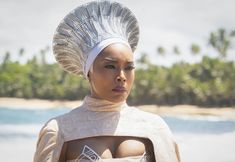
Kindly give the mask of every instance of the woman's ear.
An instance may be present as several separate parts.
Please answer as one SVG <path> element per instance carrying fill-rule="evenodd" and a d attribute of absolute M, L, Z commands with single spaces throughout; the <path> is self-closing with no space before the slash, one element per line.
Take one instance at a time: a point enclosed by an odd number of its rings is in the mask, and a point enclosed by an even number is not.
<path fill-rule="evenodd" d="M 94 72 L 93 71 L 93 64 L 92 64 L 89 71 L 88 72 L 87 77 L 90 83 L 91 80 L 90 75 L 90 73 Z"/>
<path fill-rule="evenodd" d="M 89 82 L 90 82 L 90 72 L 89 70 L 87 77 Z"/>

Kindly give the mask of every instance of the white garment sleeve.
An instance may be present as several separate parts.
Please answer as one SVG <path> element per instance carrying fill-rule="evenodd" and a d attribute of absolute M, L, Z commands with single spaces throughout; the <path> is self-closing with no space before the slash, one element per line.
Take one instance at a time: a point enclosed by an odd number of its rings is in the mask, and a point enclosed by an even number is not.
<path fill-rule="evenodd" d="M 57 122 L 54 118 L 53 120 L 51 120 L 47 123 L 44 126 L 41 130 L 39 134 L 36 151 L 34 157 L 34 162 L 58 162 L 60 153 L 62 146 L 63 143 L 62 142 L 61 135 L 59 134 Z"/>

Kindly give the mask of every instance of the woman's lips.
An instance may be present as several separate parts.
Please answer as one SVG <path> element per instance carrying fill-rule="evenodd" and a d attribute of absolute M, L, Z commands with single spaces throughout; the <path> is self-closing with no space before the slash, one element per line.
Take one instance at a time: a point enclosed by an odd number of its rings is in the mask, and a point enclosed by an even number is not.
<path fill-rule="evenodd" d="M 112 89 L 112 91 L 122 93 L 127 91 L 125 87 L 114 87 L 116 88 Z"/>

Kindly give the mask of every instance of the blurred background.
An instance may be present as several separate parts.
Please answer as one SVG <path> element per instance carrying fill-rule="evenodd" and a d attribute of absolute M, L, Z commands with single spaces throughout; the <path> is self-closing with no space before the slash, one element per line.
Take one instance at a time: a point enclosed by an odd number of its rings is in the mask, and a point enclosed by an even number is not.
<path fill-rule="evenodd" d="M 159 114 L 166 120 L 173 132 L 179 145 L 183 162 L 230 162 L 235 161 L 232 150 L 235 150 L 235 22 L 232 17 L 235 13 L 235 1 L 231 0 L 154 0 L 139 1 L 123 0 L 118 0 L 132 10 L 139 21 L 140 29 L 140 39 L 138 47 L 135 53 L 136 69 L 136 80 L 128 100 L 128 104 L 137 106 L 144 110 Z M 84 0 L 57 1 L 53 0 L 49 1 L 43 0 L 39 1 L 33 0 L 10 0 L 6 1 L 0 0 L 0 128 L 0 157 L 6 161 L 11 162 L 15 161 L 22 162 L 31 161 L 35 150 L 38 132 L 44 123 L 50 118 L 67 112 L 72 108 L 79 106 L 78 103 L 70 104 L 65 103 L 82 100 L 89 92 L 87 81 L 80 77 L 66 73 L 56 64 L 52 51 L 52 37 L 57 26 L 65 15 L 80 4 L 88 2 Z"/>

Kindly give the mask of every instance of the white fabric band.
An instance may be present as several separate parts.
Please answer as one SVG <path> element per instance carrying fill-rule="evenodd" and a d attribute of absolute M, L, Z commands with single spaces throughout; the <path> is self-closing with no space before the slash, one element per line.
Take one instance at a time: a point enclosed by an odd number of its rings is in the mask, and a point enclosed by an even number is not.
<path fill-rule="evenodd" d="M 111 44 L 116 43 L 122 43 L 126 45 L 131 49 L 131 48 L 128 42 L 120 38 L 108 38 L 110 39 L 106 39 L 97 44 L 91 51 L 88 55 L 84 69 L 84 75 L 87 76 L 88 76 L 88 73 L 95 59 L 98 55 L 103 49 Z"/>

